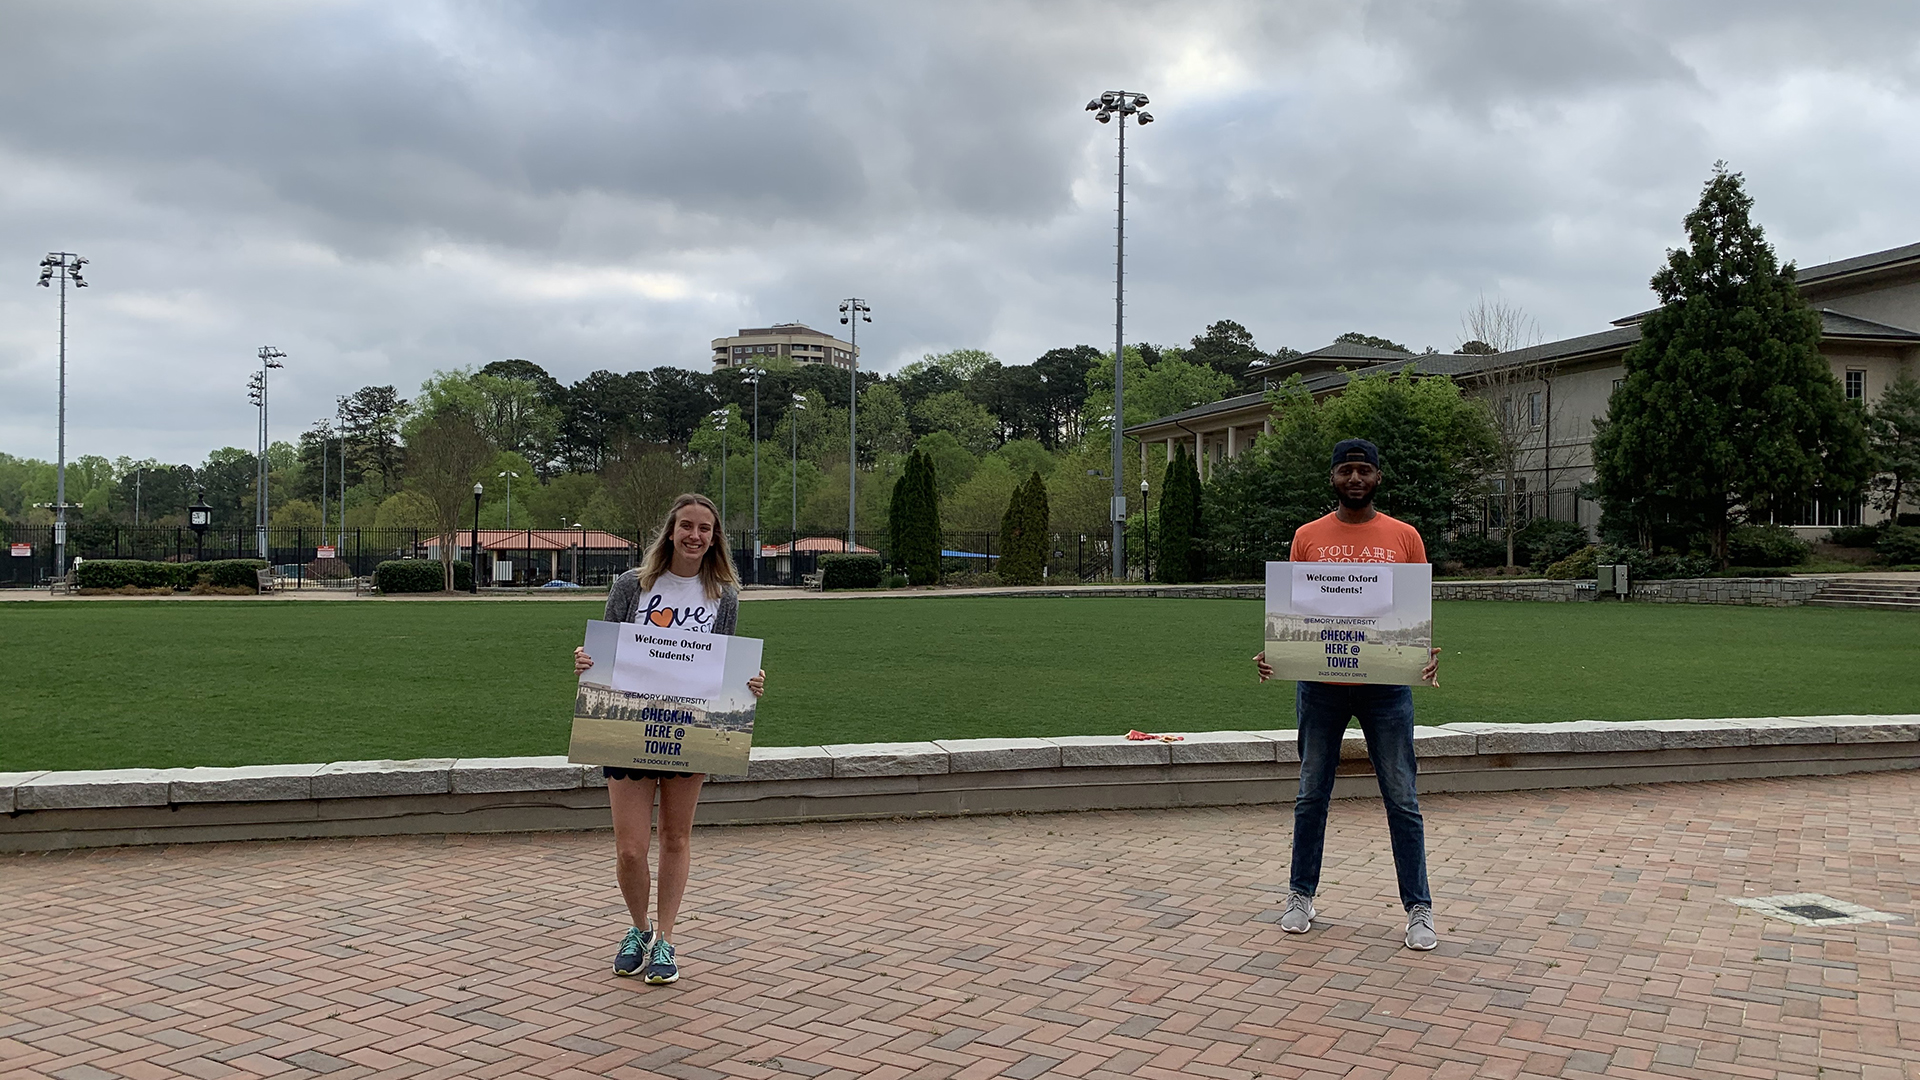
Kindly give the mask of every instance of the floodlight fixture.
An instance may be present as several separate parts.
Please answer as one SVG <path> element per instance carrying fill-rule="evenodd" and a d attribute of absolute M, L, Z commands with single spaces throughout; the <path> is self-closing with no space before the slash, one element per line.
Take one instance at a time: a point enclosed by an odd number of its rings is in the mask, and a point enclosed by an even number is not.
<path fill-rule="evenodd" d="M 1121 121 L 1118 127 L 1116 233 L 1114 387 L 1111 440 L 1111 482 L 1112 576 L 1116 583 L 1124 576 L 1126 495 L 1123 489 L 1123 444 L 1124 270 L 1125 120 L 1131 115 L 1139 125 L 1151 124 L 1153 117 L 1143 109 L 1149 100 L 1146 94 L 1109 89 L 1088 105 L 1091 112 L 1097 104 L 1095 119 L 1104 124 L 1110 123 L 1117 113 Z"/>
<path fill-rule="evenodd" d="M 857 414 L 858 325 L 862 322 L 872 323 L 871 308 L 863 298 L 849 297 L 840 302 L 841 324 L 850 326 L 849 378 L 850 382 L 849 405 L 849 472 L 848 531 L 845 551 L 852 552 L 856 547 L 856 524 Z"/>

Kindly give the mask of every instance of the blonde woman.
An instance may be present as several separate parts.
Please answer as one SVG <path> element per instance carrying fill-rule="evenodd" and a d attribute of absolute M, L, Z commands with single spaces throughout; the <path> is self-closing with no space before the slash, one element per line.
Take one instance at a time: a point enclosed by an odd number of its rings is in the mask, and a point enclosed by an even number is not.
<path fill-rule="evenodd" d="M 606 767 L 617 855 L 616 878 L 633 921 L 615 956 L 614 973 L 622 977 L 641 973 L 649 984 L 671 984 L 680 977 L 671 937 L 689 874 L 691 828 L 705 775 Z M 675 501 L 660 531 L 645 552 L 640 566 L 617 579 L 609 592 L 604 617 L 609 622 L 647 622 L 679 631 L 733 634 L 737 615 L 739 583 L 714 503 L 700 494 L 684 494 Z M 659 806 L 660 853 L 655 920 L 649 922 L 649 846 L 656 792 Z M 592 662 L 581 647 L 575 650 L 575 674 L 591 669 Z M 762 670 L 748 684 L 757 699 L 764 691 L 765 674 Z"/>

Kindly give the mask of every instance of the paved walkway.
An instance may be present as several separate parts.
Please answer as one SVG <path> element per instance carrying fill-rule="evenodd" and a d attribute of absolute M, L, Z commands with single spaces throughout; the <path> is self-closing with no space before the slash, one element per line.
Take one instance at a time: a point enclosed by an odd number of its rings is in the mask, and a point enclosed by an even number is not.
<path fill-rule="evenodd" d="M 1288 810 L 1259 808 L 711 829 L 698 832 L 681 985 L 659 989 L 610 976 L 610 952 L 621 930 L 606 833 L 186 846 L 0 858 L 0 1075 L 11 1077 L 305 1076 L 800 1077 L 1412 1077 L 1663 1076 L 1920 1078 L 1920 935 L 1912 923 L 1810 929 L 1764 919 L 1723 897 L 1814 891 L 1912 917 L 1920 874 L 1920 775 L 1908 774 L 1429 798 L 1427 811 L 1443 947 L 1425 956 L 1402 950 L 1379 804 L 1336 802 L 1320 927 L 1305 939 L 1282 936 L 1276 923 L 1289 841 Z"/>

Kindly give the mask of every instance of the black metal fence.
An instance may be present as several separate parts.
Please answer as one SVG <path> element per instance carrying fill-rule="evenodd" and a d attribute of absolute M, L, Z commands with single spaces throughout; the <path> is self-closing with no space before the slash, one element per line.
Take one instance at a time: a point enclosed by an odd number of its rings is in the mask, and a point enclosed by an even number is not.
<path fill-rule="evenodd" d="M 345 529 L 281 528 L 266 531 L 266 559 L 289 588 L 349 588 L 387 559 L 438 558 L 436 532 L 428 529 Z M 596 530 L 583 536 L 572 531 L 531 529 L 500 536 L 499 530 L 484 530 L 478 587 L 540 588 L 557 581 L 589 587 L 601 587 L 638 562 L 640 537 L 612 532 L 635 548 L 591 547 Z M 261 557 L 260 539 L 251 528 L 208 530 L 203 537 L 184 527 L 95 526 L 69 529 L 66 559 L 136 559 L 171 562 Z M 793 537 L 784 530 L 761 534 L 761 556 L 756 567 L 751 543 L 739 544 L 732 553 L 741 579 L 750 584 L 800 586 L 818 572 L 820 557 L 839 551 L 816 534 Z M 0 588 L 43 586 L 56 575 L 54 527 L 0 523 L 0 545 L 7 549 L 0 567 Z M 1047 577 L 1064 581 L 1103 581 L 1111 578 L 1108 535 L 1053 534 L 1048 552 Z M 1000 553 L 998 532 L 949 531 L 943 535 L 943 569 L 960 579 L 996 572 Z M 859 535 L 860 546 L 890 555 L 885 532 Z M 1139 551 L 1129 551 L 1129 575 L 1139 576 Z M 457 550 L 465 560 L 470 532 L 456 536 Z"/>

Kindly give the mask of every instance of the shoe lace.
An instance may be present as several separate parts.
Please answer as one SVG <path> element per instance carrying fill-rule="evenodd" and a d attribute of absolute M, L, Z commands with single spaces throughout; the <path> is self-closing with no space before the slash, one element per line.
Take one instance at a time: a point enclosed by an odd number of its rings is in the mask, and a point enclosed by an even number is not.
<path fill-rule="evenodd" d="M 656 964 L 666 964 L 671 965 L 675 963 L 675 951 L 672 945 L 663 938 L 655 941 L 652 950 L 651 961 Z"/>
<path fill-rule="evenodd" d="M 1409 912 L 1409 924 L 1423 927 L 1430 930 L 1433 928 L 1433 916 L 1431 906 L 1423 904 L 1416 904 Z"/>
<path fill-rule="evenodd" d="M 637 927 L 631 927 L 623 939 L 620 952 L 637 952 L 642 949 L 644 942 L 643 931 Z"/>
<path fill-rule="evenodd" d="M 1311 908 L 1311 897 L 1300 893 L 1290 893 L 1287 903 L 1286 913 L 1304 912 Z"/>

